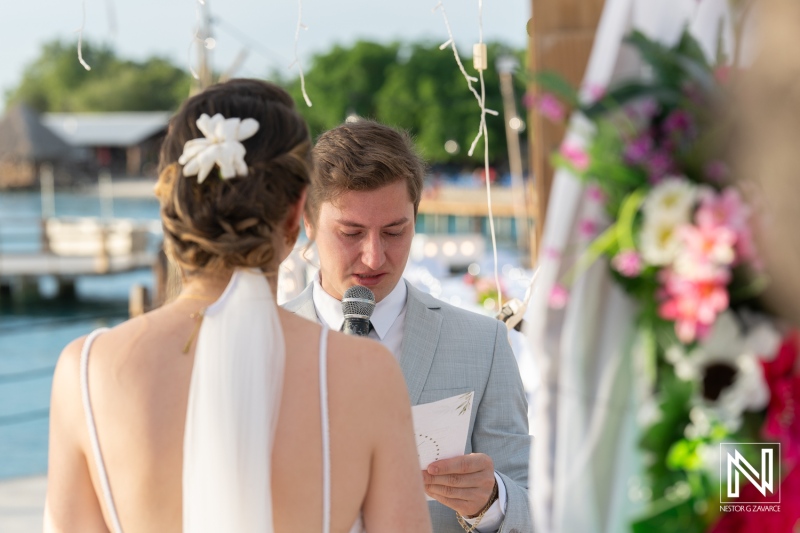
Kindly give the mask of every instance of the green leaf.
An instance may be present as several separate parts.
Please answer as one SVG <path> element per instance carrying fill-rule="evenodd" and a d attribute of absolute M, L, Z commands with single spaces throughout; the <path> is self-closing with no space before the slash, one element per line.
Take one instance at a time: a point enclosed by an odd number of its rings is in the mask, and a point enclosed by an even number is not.
<path fill-rule="evenodd" d="M 650 39 L 640 32 L 634 32 L 625 40 L 638 50 L 642 57 L 653 69 L 656 79 L 655 85 L 670 87 L 680 92 L 686 78 L 693 80 L 707 92 L 715 90 L 716 86 L 708 61 L 700 45 L 685 29 L 675 49 L 670 49 Z"/>
<path fill-rule="evenodd" d="M 690 59 L 704 67 L 707 71 L 710 69 L 710 65 L 704 52 L 698 41 L 691 35 L 687 28 L 684 28 L 680 39 L 675 48 L 676 52 Z"/>
<path fill-rule="evenodd" d="M 575 281 L 576 277 L 584 272 L 591 266 L 604 254 L 617 243 L 616 238 L 616 225 L 612 225 L 592 241 L 576 262 L 564 276 L 565 284 L 570 285 Z"/>
<path fill-rule="evenodd" d="M 550 92 L 564 99 L 570 106 L 575 107 L 579 106 L 579 99 L 577 90 L 565 79 L 559 73 L 552 71 L 539 71 L 531 74 L 530 79 L 545 91 Z"/>
<path fill-rule="evenodd" d="M 631 524 L 632 533 L 701 533 L 705 531 L 707 526 L 694 511 L 692 499 L 673 501 L 662 499 L 651 505 L 648 513 Z"/>
<path fill-rule="evenodd" d="M 620 245 L 623 249 L 634 249 L 636 248 L 633 236 L 633 228 L 635 217 L 646 195 L 645 189 L 638 189 L 625 198 L 619 211 L 618 224 L 618 237 Z"/>
<path fill-rule="evenodd" d="M 659 43 L 649 38 L 640 31 L 633 31 L 624 41 L 633 46 L 640 54 L 643 60 L 651 66 L 657 79 L 661 83 L 673 86 L 679 85 L 680 69 L 675 61 L 675 54 L 671 51 Z"/>
<path fill-rule="evenodd" d="M 676 105 L 684 98 L 680 91 L 675 88 L 656 84 L 652 84 L 638 81 L 632 81 L 623 83 L 612 88 L 604 98 L 582 109 L 583 113 L 589 118 L 594 120 L 632 101 L 647 98 L 652 98 L 665 105 L 672 106 Z"/>
<path fill-rule="evenodd" d="M 680 440 L 674 444 L 668 452 L 667 461 L 667 465 L 674 470 L 695 471 L 699 470 L 702 466 L 702 458 L 700 455 L 702 444 L 697 441 L 691 440 Z"/>

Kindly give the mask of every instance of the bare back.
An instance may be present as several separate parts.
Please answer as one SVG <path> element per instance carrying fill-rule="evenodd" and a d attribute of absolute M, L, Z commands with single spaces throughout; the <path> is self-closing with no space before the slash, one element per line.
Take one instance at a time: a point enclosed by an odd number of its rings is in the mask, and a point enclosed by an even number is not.
<path fill-rule="evenodd" d="M 184 299 L 130 321 L 99 336 L 92 347 L 88 373 L 93 411 L 103 457 L 119 519 L 125 533 L 160 531 L 181 531 L 183 437 L 193 360 L 194 346 L 185 355 L 182 351 L 197 323 L 191 316 L 204 304 Z M 390 354 L 380 344 L 330 333 L 328 344 L 328 399 L 331 441 L 331 532 L 347 532 L 363 510 L 366 527 L 375 531 L 428 531 L 429 525 L 414 448 L 408 403 L 400 371 Z M 275 532 L 320 531 L 322 522 L 322 464 L 319 362 L 320 327 L 283 310 L 278 310 L 286 345 L 285 381 L 273 455 L 272 477 Z M 80 403 L 78 364 L 82 339 L 65 348 L 54 378 L 47 521 L 54 531 L 106 531 L 106 524 L 111 524 Z"/>

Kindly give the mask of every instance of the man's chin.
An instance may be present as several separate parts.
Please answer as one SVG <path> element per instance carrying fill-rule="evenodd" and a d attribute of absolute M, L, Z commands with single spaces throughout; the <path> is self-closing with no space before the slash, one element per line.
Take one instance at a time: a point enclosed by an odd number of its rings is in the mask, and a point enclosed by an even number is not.
<path fill-rule="evenodd" d="M 355 285 L 363 286 L 371 290 L 375 297 L 377 303 L 389 294 L 396 284 L 395 280 L 394 285 L 388 274 L 383 274 L 379 276 L 369 277 L 365 277 L 354 275 L 347 280 L 350 284 L 350 286 Z"/>

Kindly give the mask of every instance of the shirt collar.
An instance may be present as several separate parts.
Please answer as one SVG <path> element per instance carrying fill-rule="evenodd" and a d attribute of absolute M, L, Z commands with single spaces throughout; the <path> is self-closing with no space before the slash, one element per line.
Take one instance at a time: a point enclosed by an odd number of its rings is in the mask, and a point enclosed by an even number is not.
<path fill-rule="evenodd" d="M 377 303 L 370 320 L 379 338 L 383 340 L 402 311 L 406 304 L 408 290 L 405 281 L 401 278 L 392 291 L 382 301 Z M 344 319 L 340 301 L 330 295 L 322 288 L 319 273 L 313 280 L 312 297 L 318 317 L 333 330 L 338 331 L 343 327 Z"/>

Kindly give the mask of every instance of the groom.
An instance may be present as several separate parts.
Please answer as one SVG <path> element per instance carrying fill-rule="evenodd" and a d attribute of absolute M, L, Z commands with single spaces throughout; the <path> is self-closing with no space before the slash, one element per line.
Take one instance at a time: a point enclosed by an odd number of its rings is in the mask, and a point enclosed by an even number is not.
<path fill-rule="evenodd" d="M 496 320 L 456 308 L 416 289 L 402 279 L 414 233 L 415 221 L 423 187 L 424 167 L 408 136 L 370 120 L 344 124 L 322 135 L 314 148 L 315 171 L 306 206 L 305 230 L 318 247 L 320 274 L 299 296 L 285 305 L 286 309 L 339 331 L 344 321 L 340 301 L 345 291 L 354 284 L 370 288 L 377 302 L 373 315 L 370 336 L 387 346 L 400 363 L 413 405 L 428 403 L 475 390 L 466 455 L 432 463 L 423 475 L 426 493 L 437 501 L 428 503 L 435 533 L 457 533 L 477 523 L 478 532 L 528 533 L 533 531 L 528 502 L 527 480 L 530 439 L 528 432 L 525 396 L 517 365 L 511 350 L 504 325 Z"/>

